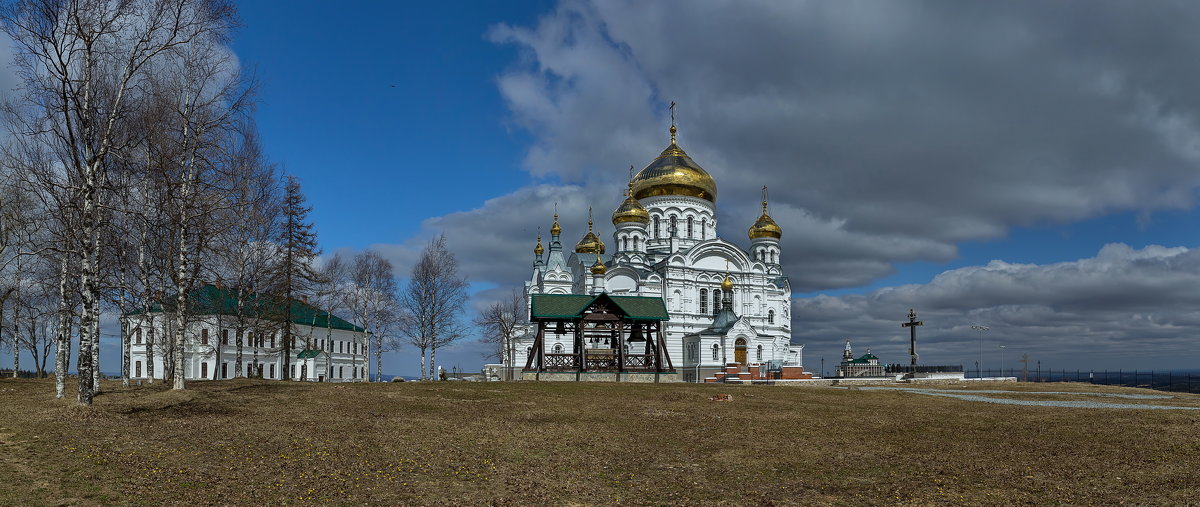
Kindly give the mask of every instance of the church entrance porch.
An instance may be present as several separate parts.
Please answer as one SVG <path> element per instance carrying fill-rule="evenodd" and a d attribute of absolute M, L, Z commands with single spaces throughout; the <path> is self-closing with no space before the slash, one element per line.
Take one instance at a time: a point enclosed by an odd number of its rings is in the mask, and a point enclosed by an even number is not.
<path fill-rule="evenodd" d="M 741 365 L 747 364 L 747 344 L 745 338 L 738 338 L 735 343 L 735 355 L 734 353 L 735 362 Z"/>

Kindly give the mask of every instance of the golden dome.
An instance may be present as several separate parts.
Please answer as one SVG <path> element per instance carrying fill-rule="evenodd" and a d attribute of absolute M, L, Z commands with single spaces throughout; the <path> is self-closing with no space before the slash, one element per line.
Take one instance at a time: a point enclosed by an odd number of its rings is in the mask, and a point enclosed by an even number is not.
<path fill-rule="evenodd" d="M 769 238 L 780 239 L 782 234 L 782 229 L 767 213 L 766 185 L 763 188 L 764 198 L 762 202 L 763 209 L 762 214 L 754 224 L 748 229 L 748 235 L 750 239 Z"/>
<path fill-rule="evenodd" d="M 543 245 L 542 245 L 540 237 L 540 231 L 537 237 L 537 242 L 534 251 L 535 255 L 539 257 L 543 255 L 544 251 Z"/>
<path fill-rule="evenodd" d="M 700 167 L 677 145 L 675 139 L 676 129 L 673 125 L 670 130 L 671 136 L 671 144 L 653 161 L 634 177 L 632 191 L 635 199 L 664 195 L 688 196 L 704 199 L 715 203 L 717 193 L 715 181 L 705 170 Z"/>
<path fill-rule="evenodd" d="M 727 273 L 724 279 L 721 284 L 722 289 L 726 292 L 732 290 L 734 285 L 731 279 Z"/>
<path fill-rule="evenodd" d="M 593 231 L 593 221 L 591 217 L 591 209 L 589 209 L 588 231 L 582 239 L 577 244 L 575 248 L 575 253 L 591 253 L 599 255 L 605 253 L 605 245 Z"/>
<path fill-rule="evenodd" d="M 613 225 L 618 225 L 622 223 L 633 222 L 644 224 L 650 223 L 650 216 L 648 212 L 632 195 L 633 183 L 631 179 L 627 193 L 627 197 L 617 209 L 613 212 L 612 221 Z"/>
<path fill-rule="evenodd" d="M 603 263 L 599 254 L 597 256 L 595 263 L 591 266 L 590 270 L 593 275 L 604 275 L 606 272 L 606 267 Z"/>
<path fill-rule="evenodd" d="M 550 230 L 552 236 L 557 236 L 561 234 L 561 228 L 558 222 L 558 215 L 556 211 L 554 214 L 554 219 L 553 224 Z"/>

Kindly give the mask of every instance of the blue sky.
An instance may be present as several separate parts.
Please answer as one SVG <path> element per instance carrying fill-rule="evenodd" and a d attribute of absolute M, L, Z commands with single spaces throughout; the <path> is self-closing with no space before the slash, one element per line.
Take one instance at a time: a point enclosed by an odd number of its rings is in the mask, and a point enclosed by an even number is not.
<path fill-rule="evenodd" d="M 1190 4 L 1132 4 L 1120 2 L 664 2 L 563 0 L 531 2 L 380 3 L 244 2 L 233 50 L 260 82 L 257 122 L 269 157 L 302 180 L 325 253 L 377 248 L 403 273 L 430 236 L 446 233 L 476 291 L 472 311 L 517 286 L 528 276 L 535 231 L 547 229 L 557 203 L 568 247 L 583 233 L 588 207 L 594 207 L 601 238 L 612 232 L 606 218 L 621 198 L 628 166 L 644 167 L 665 145 L 669 101 L 679 102 L 680 143 L 719 184 L 718 233 L 744 246 L 746 228 L 757 217 L 760 185 L 771 185 L 772 215 L 784 229 L 784 267 L 796 290 L 792 316 L 795 339 L 806 343 L 806 365 L 835 362 L 847 338 L 888 361 L 904 361 L 907 339 L 898 324 L 910 306 L 922 313 L 929 362 L 972 364 L 979 348 L 971 323 L 990 324 L 989 346 L 1005 344 L 1010 366 L 1022 352 L 1053 368 L 1190 368 L 1200 360 L 1200 251 L 1194 251 L 1200 171 L 1200 71 L 1194 71 L 1200 8 Z M 468 341 L 438 355 L 448 365 L 476 370 L 482 362 L 475 343 Z M 385 373 L 416 374 L 416 352 L 408 348 L 387 355 Z M 109 345 L 104 362 L 115 365 L 115 346 Z"/>
<path fill-rule="evenodd" d="M 519 167 L 527 134 L 508 125 L 507 113 L 494 83 L 496 76 L 514 59 L 515 51 L 489 42 L 483 37 L 489 26 L 501 20 L 529 23 L 550 4 L 546 2 L 410 3 L 350 2 L 332 10 L 327 2 L 288 2 L 286 9 L 274 2 L 245 2 L 239 6 L 244 25 L 233 46 L 243 63 L 260 80 L 258 123 L 268 152 L 285 170 L 302 178 L 325 249 L 361 248 L 418 234 L 421 218 L 449 213 L 522 186 L 528 179 Z"/>

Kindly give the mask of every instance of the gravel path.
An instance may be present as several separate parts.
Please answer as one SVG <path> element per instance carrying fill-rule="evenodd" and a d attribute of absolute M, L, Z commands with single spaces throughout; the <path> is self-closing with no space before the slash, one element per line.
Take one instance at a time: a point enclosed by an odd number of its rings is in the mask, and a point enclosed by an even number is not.
<path fill-rule="evenodd" d="M 962 391 L 898 387 L 858 387 L 852 389 L 873 390 L 896 390 L 928 395 L 946 397 L 970 401 L 1010 405 L 1081 408 L 1107 408 L 1130 409 L 1165 410 L 1200 410 L 1200 407 L 1157 405 L 1068 400 L 1059 401 L 1041 400 L 1021 400 L 980 396 L 976 394 L 966 394 Z M 1034 394 L 1077 395 L 1133 399 L 1170 399 L 1175 397 L 1167 395 L 1152 395 L 1074 392 L 1037 392 L 993 390 L 970 391 L 970 393 L 1014 394 Z"/>

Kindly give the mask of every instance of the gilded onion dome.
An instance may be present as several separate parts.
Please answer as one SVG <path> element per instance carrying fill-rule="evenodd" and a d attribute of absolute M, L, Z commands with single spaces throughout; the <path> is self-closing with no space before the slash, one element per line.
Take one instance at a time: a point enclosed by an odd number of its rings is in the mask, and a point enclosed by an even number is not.
<path fill-rule="evenodd" d="M 595 263 L 591 266 L 590 270 L 593 275 L 604 275 L 606 272 L 606 267 L 602 261 L 600 255 L 597 255 Z"/>
<path fill-rule="evenodd" d="M 641 205 L 639 201 L 633 198 L 633 183 L 631 179 L 629 183 L 629 187 L 626 193 L 627 197 L 617 209 L 613 212 L 612 221 L 613 225 L 618 225 L 622 223 L 635 222 L 643 224 L 649 224 L 650 220 L 650 216 L 647 210 Z"/>
<path fill-rule="evenodd" d="M 552 236 L 557 236 L 561 234 L 561 228 L 558 221 L 558 215 L 556 211 L 554 214 L 554 219 L 553 224 L 550 230 Z"/>
<path fill-rule="evenodd" d="M 632 189 L 634 199 L 642 199 L 655 196 L 670 195 L 694 197 L 704 199 L 715 203 L 717 192 L 715 181 L 708 173 L 694 162 L 676 143 L 676 128 L 673 124 L 670 129 L 671 143 L 659 156 L 634 177 Z"/>
<path fill-rule="evenodd" d="M 748 229 L 748 235 L 750 239 L 769 238 L 780 239 L 782 235 L 782 229 L 767 213 L 766 185 L 763 188 L 762 214 L 754 224 Z"/>
<path fill-rule="evenodd" d="M 591 253 L 599 255 L 605 253 L 605 245 L 593 231 L 593 221 L 591 217 L 591 209 L 589 209 L 588 231 L 575 247 L 575 253 Z"/>
<path fill-rule="evenodd" d="M 721 284 L 722 289 L 727 292 L 733 289 L 734 285 L 728 273 L 727 272 L 725 277 Z"/>
<path fill-rule="evenodd" d="M 540 230 L 537 236 L 537 242 L 534 251 L 535 255 L 539 257 L 543 255 L 544 251 L 543 244 L 542 246 L 540 235 Z"/>

